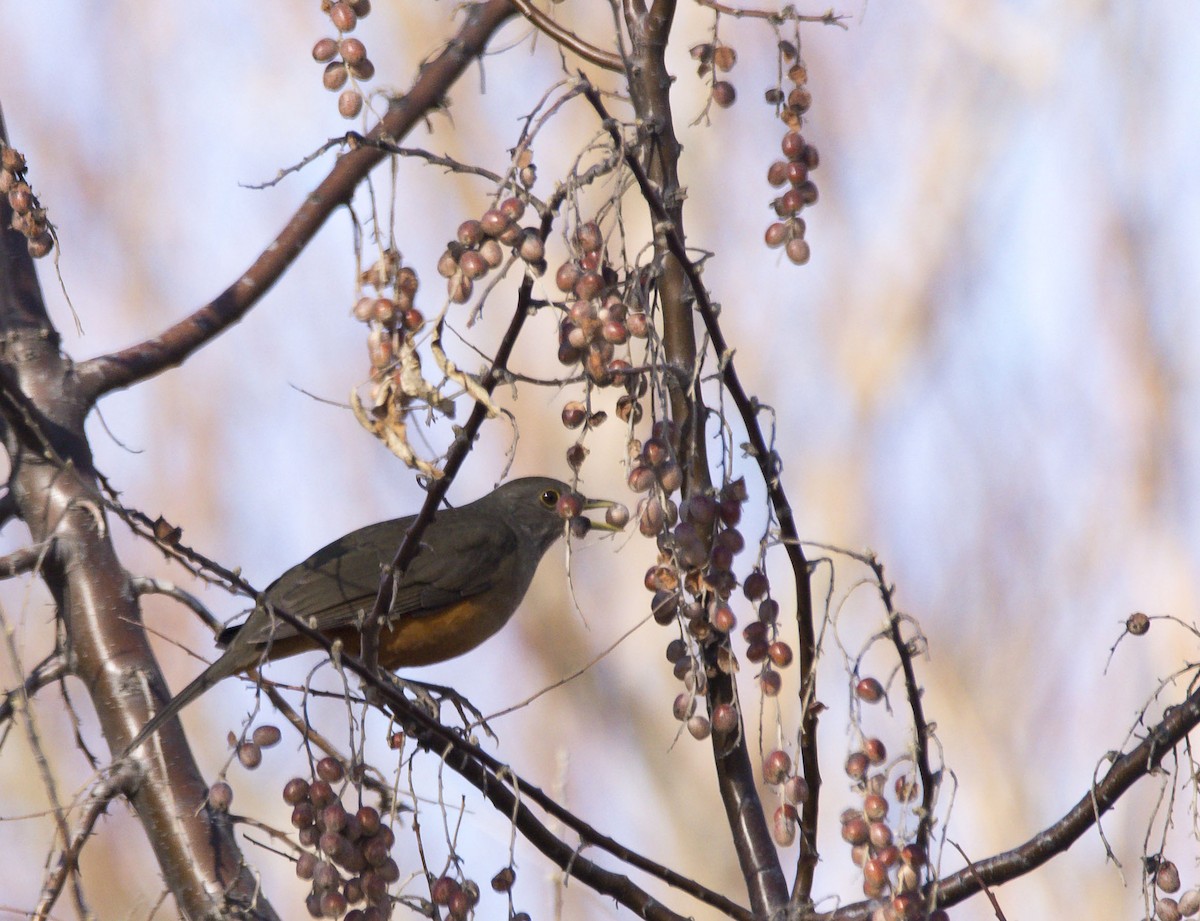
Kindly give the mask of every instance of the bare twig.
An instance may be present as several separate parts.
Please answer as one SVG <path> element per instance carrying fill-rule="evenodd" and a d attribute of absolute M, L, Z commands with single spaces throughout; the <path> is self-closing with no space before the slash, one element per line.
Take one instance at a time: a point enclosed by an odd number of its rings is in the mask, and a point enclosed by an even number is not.
<path fill-rule="evenodd" d="M 14 704 L 14 711 L 24 717 L 21 721 L 54 817 L 59 837 L 65 851 L 70 849 L 71 839 L 66 810 L 62 804 L 55 779 L 45 754 L 24 686 L 18 689 Z M 3 634 L 10 667 L 14 674 L 23 674 L 23 669 L 13 630 L 1 606 L 0 609 L 0 630 Z M 84 918 L 90 915 L 83 897 L 82 885 L 77 873 L 72 872 L 78 868 L 72 863 L 64 875 L 69 871 L 73 881 L 73 892 L 78 913 Z"/>
<path fill-rule="evenodd" d="M 858 557 L 871 568 L 888 616 L 888 634 L 899 658 L 904 678 L 906 694 L 913 722 L 915 758 L 922 789 L 922 801 L 918 816 L 916 843 L 929 853 L 929 835 L 933 820 L 933 809 L 940 777 L 931 770 L 929 758 L 929 745 L 930 729 L 924 713 L 923 692 L 916 677 L 911 648 L 901 633 L 901 619 L 894 608 L 892 587 L 885 580 L 883 565 L 874 554 Z"/>
<path fill-rule="evenodd" d="M 275 683 L 255 673 L 254 678 L 263 689 L 274 706 L 293 727 L 309 742 L 328 755 L 338 760 L 349 774 L 354 765 L 351 758 L 342 754 L 332 742 L 314 729 L 310 721 L 294 709 L 280 691 Z M 361 783 L 380 797 L 379 811 L 384 814 L 392 809 L 394 798 L 393 790 L 378 778 L 365 771 L 361 778 Z"/>

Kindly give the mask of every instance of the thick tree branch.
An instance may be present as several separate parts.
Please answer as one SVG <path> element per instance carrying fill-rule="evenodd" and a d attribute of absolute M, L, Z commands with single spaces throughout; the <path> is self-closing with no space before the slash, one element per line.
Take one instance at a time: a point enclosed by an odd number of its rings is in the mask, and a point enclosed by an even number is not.
<path fill-rule="evenodd" d="M 47 315 L 24 237 L 9 228 L 11 215 L 6 197 L 0 197 L 0 432 L 12 466 L 10 492 L 35 542 L 54 541 L 40 570 L 63 621 L 67 660 L 87 689 L 107 738 L 126 739 L 146 713 L 139 675 L 161 687 L 134 596 L 110 540 L 101 508 L 83 423 L 91 403 L 82 396 L 73 364 L 59 352 L 59 337 Z M 129 799 L 152 839 L 163 874 L 170 882 L 181 912 L 191 919 L 217 918 L 234 905 L 250 918 L 275 919 L 269 904 L 258 898 L 255 880 L 243 862 L 229 824 L 210 820 L 201 805 L 205 788 L 190 752 L 183 757 L 146 772 Z"/>

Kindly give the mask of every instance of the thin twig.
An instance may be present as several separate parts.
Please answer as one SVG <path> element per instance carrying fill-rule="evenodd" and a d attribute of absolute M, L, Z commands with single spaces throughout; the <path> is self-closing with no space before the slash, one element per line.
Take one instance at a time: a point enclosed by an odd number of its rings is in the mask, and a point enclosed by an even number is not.
<path fill-rule="evenodd" d="M 491 721 L 526 707 L 544 695 L 563 686 L 580 677 L 615 650 L 621 644 L 650 620 L 654 614 L 648 614 L 622 634 L 607 647 L 574 672 L 544 687 L 525 699 L 493 713 L 466 727 L 467 732 L 481 725 L 485 726 Z"/>
<path fill-rule="evenodd" d="M 52 809 L 58 834 L 65 851 L 71 848 L 71 837 L 65 810 L 60 799 L 56 782 L 47 760 L 35 722 L 29 699 L 22 686 L 17 692 L 14 709 L 23 717 L 22 722 L 31 751 Z M 14 674 L 22 675 L 23 671 L 13 629 L 0 605 L 0 630 L 3 634 L 10 667 Z M 86 905 L 82 890 L 82 885 L 77 872 L 71 872 L 77 913 L 84 918 L 90 917 L 90 912 Z M 78 869 L 72 865 L 73 871 Z"/>
<path fill-rule="evenodd" d="M 597 48 L 556 22 L 534 6 L 530 0 L 512 0 L 513 4 L 529 22 L 561 46 L 569 49 L 590 63 L 612 72 L 623 73 L 625 68 L 620 57 L 610 52 Z"/>
<path fill-rule="evenodd" d="M 843 21 L 848 17 L 844 14 L 835 14 L 832 9 L 823 14 L 799 14 L 791 3 L 780 10 L 765 10 L 733 7 L 713 0 L 696 0 L 698 5 L 710 8 L 715 12 L 735 18 L 749 18 L 765 20 L 776 26 L 789 22 L 805 22 L 837 26 L 847 28 Z"/>
<path fill-rule="evenodd" d="M 279 690 L 277 684 L 256 674 L 255 679 L 263 689 L 272 703 L 288 722 L 309 741 L 326 754 L 338 760 L 350 775 L 354 763 L 351 758 L 342 754 L 333 743 L 320 733 L 316 731 L 308 720 L 294 709 Z M 379 812 L 384 813 L 391 811 L 394 798 L 392 789 L 378 778 L 365 772 L 361 778 L 361 783 L 380 797 Z"/>
<path fill-rule="evenodd" d="M 894 609 L 892 588 L 885 580 L 883 565 L 873 553 L 862 559 L 871 568 L 888 617 L 888 634 L 899 658 L 904 676 L 906 695 L 913 722 L 915 757 L 922 788 L 922 803 L 918 815 L 916 843 L 929 853 L 929 836 L 933 821 L 933 811 L 939 780 L 930 767 L 929 748 L 930 729 L 924 713 L 922 698 L 923 692 L 916 677 L 911 650 L 901 631 L 901 619 Z"/>
<path fill-rule="evenodd" d="M 86 809 L 79 823 L 79 829 L 73 840 L 60 853 L 57 865 L 44 884 L 39 901 L 32 914 L 33 921 L 45 921 L 49 916 L 69 876 L 77 871 L 79 858 L 83 848 L 91 836 L 98 820 L 107 810 L 109 804 L 117 797 L 132 792 L 139 778 L 139 772 L 132 762 L 127 761 L 119 764 L 93 788 L 86 803 Z"/>
<path fill-rule="evenodd" d="M 42 689 L 70 673 L 66 660 L 57 649 L 40 662 L 25 679 L 21 687 L 8 691 L 0 705 L 0 725 L 13 718 L 17 699 L 26 700 Z"/>

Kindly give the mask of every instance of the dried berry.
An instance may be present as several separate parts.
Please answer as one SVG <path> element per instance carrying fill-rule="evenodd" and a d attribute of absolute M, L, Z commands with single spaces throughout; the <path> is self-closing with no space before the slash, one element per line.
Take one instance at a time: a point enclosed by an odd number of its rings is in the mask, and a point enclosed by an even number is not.
<path fill-rule="evenodd" d="M 1158 889 L 1167 893 L 1175 893 L 1181 888 L 1180 876 L 1176 864 L 1169 860 L 1161 861 L 1155 874 L 1155 883 Z"/>
<path fill-rule="evenodd" d="M 332 38 L 326 37 L 317 41 L 312 50 L 312 56 L 314 60 L 320 63 L 325 63 L 332 60 L 338 53 L 338 42 Z"/>
<path fill-rule="evenodd" d="M 338 100 L 338 110 L 341 115 L 346 118 L 354 118 L 361 112 L 363 104 L 363 96 L 356 90 L 350 89 L 341 93 Z"/>
<path fill-rule="evenodd" d="M 853 845 L 858 845 L 867 843 L 869 839 L 869 826 L 866 820 L 860 815 L 856 815 L 843 820 L 841 833 L 844 841 Z"/>
<path fill-rule="evenodd" d="M 711 718 L 713 730 L 722 733 L 734 732 L 738 727 L 739 718 L 736 707 L 732 704 L 722 703 L 713 708 Z"/>
<path fill-rule="evenodd" d="M 277 744 L 281 739 L 281 732 L 278 727 L 271 725 L 264 725 L 256 728 L 253 732 L 251 738 L 254 743 L 259 746 L 265 748 L 271 747 Z"/>
<path fill-rule="evenodd" d="M 468 279 L 474 280 L 483 276 L 488 270 L 488 264 L 478 251 L 469 250 L 461 254 L 459 261 L 459 267 Z"/>
<path fill-rule="evenodd" d="M 804 139 L 797 131 L 789 131 L 784 137 L 781 144 L 781 148 L 783 153 L 789 160 L 796 159 L 801 156 L 805 145 Z"/>
<path fill-rule="evenodd" d="M 855 687 L 855 692 L 858 698 L 863 701 L 869 703 L 875 703 L 881 700 L 885 694 L 882 686 L 878 680 L 872 677 L 868 677 L 860 680 Z"/>
<path fill-rule="evenodd" d="M 334 26 L 341 32 L 351 32 L 357 24 L 357 15 L 349 3 L 339 0 L 329 8 L 328 14 Z"/>
<path fill-rule="evenodd" d="M 773 819 L 772 832 L 775 843 L 781 847 L 790 847 L 796 839 L 798 812 L 792 804 L 784 804 L 776 808 Z"/>
<path fill-rule="evenodd" d="M 783 787 L 783 792 L 785 799 L 794 804 L 802 804 L 808 801 L 810 791 L 806 780 L 802 777 L 798 775 L 789 776 L 784 782 Z"/>
<path fill-rule="evenodd" d="M 1126 624 L 1126 630 L 1131 634 L 1135 636 L 1141 636 L 1146 634 L 1150 627 L 1150 618 L 1145 614 L 1141 612 L 1132 613 L 1127 619 Z"/>
<path fill-rule="evenodd" d="M 785 246 L 785 253 L 790 262 L 796 265 L 802 265 L 807 264 L 811 256 L 811 252 L 809 244 L 801 238 L 796 237 L 788 241 Z"/>
<path fill-rule="evenodd" d="M 319 778 L 329 784 L 340 782 L 344 776 L 344 768 L 339 760 L 331 756 L 326 756 L 318 761 L 316 765 L 316 773 Z"/>
<path fill-rule="evenodd" d="M 622 504 L 618 504 L 607 508 L 605 516 L 605 520 L 608 524 L 618 528 L 624 528 L 627 524 L 630 518 L 629 508 Z"/>
<path fill-rule="evenodd" d="M 869 760 L 864 752 L 854 752 L 849 755 L 845 764 L 845 771 L 848 776 L 856 780 L 860 780 L 866 776 L 869 764 Z"/>
<path fill-rule="evenodd" d="M 872 821 L 877 821 L 886 817 L 888 810 L 888 804 L 886 798 L 877 794 L 868 794 L 863 801 L 863 811 L 865 816 Z"/>
<path fill-rule="evenodd" d="M 309 785 L 307 781 L 302 778 L 296 778 L 289 780 L 285 785 L 283 791 L 283 798 L 284 802 L 290 805 L 296 805 L 307 800 L 309 795 Z"/>
<path fill-rule="evenodd" d="M 760 675 L 759 682 L 760 689 L 765 696 L 770 697 L 778 696 L 782 688 L 782 677 L 778 671 L 765 671 Z"/>
<path fill-rule="evenodd" d="M 247 741 L 239 744 L 237 748 L 237 756 L 240 763 L 245 767 L 252 770 L 256 768 L 261 764 L 262 758 L 262 753 L 260 747 L 252 742 Z"/>
<path fill-rule="evenodd" d="M 780 641 L 776 641 L 768 647 L 767 655 L 775 666 L 779 668 L 785 668 L 789 666 L 793 659 L 793 654 L 791 648 L 786 642 Z"/>
<path fill-rule="evenodd" d="M 763 767 L 763 777 L 765 782 L 772 785 L 781 783 L 787 778 L 791 771 L 792 763 L 790 756 L 785 751 L 777 749 L 771 752 L 764 758 Z"/>
<path fill-rule="evenodd" d="M 863 744 L 863 750 L 872 765 L 877 765 L 881 764 L 887 759 L 887 752 L 885 744 L 879 738 L 867 738 Z"/>

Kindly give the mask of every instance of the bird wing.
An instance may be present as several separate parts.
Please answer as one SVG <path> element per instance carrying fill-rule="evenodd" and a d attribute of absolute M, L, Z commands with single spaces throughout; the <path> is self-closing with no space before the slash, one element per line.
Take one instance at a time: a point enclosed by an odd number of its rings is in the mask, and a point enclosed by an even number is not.
<path fill-rule="evenodd" d="M 267 602 L 303 619 L 315 618 L 319 630 L 331 630 L 356 623 L 361 615 L 369 612 L 377 594 L 384 568 L 390 565 L 412 520 L 412 516 L 366 526 L 334 541 L 276 579 L 264 592 Z M 476 516 L 461 518 L 444 512 L 426 529 L 420 550 L 396 588 L 390 617 L 420 617 L 485 591 L 504 578 L 517 559 L 517 537 L 504 521 Z M 239 639 L 256 643 L 294 635 L 295 630 L 259 607 L 238 633 L 245 632 Z"/>

